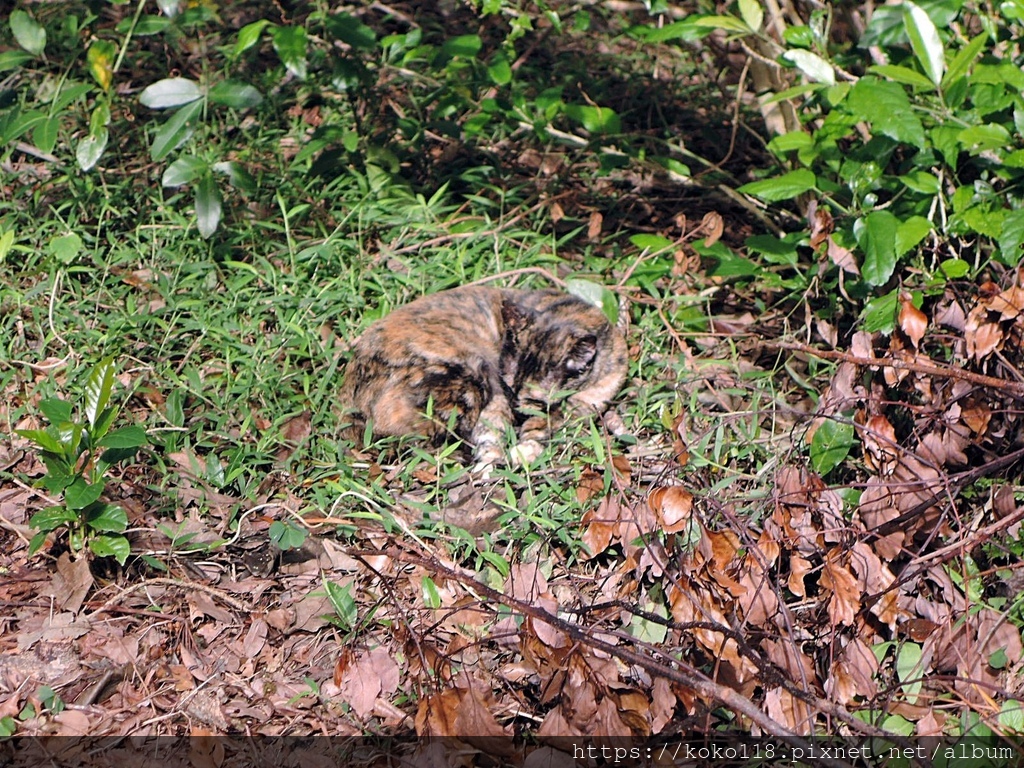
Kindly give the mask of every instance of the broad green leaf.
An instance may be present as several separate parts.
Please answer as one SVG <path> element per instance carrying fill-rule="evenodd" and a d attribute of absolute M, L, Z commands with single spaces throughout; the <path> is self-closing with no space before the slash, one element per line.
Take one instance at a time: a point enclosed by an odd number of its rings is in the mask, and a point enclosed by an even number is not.
<path fill-rule="evenodd" d="M 287 69 L 300 80 L 305 80 L 307 73 L 307 50 L 308 40 L 306 31 L 304 27 L 293 26 L 295 27 L 277 27 L 273 29 L 271 36 L 273 46 L 280 59 Z"/>
<path fill-rule="evenodd" d="M 84 395 L 85 415 L 90 426 L 95 427 L 99 417 L 108 404 L 112 392 L 114 380 L 114 366 L 112 357 L 107 357 L 95 366 L 91 372 L 86 385 Z"/>
<path fill-rule="evenodd" d="M 1018 733 L 1024 732 L 1024 704 L 1015 699 L 1008 699 L 1002 702 L 998 719 L 999 725 L 1004 729 Z M 1005 657 L 1005 649 L 1002 650 Z M 990 662 L 989 666 L 993 666 Z"/>
<path fill-rule="evenodd" d="M 105 101 L 100 101 L 93 110 L 90 116 L 90 135 L 97 135 L 110 124 L 111 118 L 109 106 Z"/>
<path fill-rule="evenodd" d="M 16 9 L 10 12 L 9 24 L 16 41 L 23 49 L 34 56 L 39 56 L 43 53 L 46 43 L 46 31 L 40 24 L 25 11 L 21 9 Z"/>
<path fill-rule="evenodd" d="M 208 170 L 209 167 L 205 161 L 193 156 L 184 156 L 177 159 L 166 168 L 160 181 L 163 187 L 179 187 L 189 183 Z"/>
<path fill-rule="evenodd" d="M 638 248 L 654 253 L 667 250 L 674 249 L 675 245 L 674 241 L 659 235 L 647 234 L 638 234 L 630 237 L 629 239 L 632 244 Z"/>
<path fill-rule="evenodd" d="M 65 502 L 70 509 L 75 510 L 80 510 L 85 508 L 97 501 L 103 492 L 105 485 L 102 481 L 92 484 L 87 483 L 84 478 L 78 476 L 65 490 Z"/>
<path fill-rule="evenodd" d="M 917 71 L 909 68 L 897 65 L 876 65 L 868 68 L 868 73 L 880 75 L 886 79 L 918 87 L 930 89 L 934 89 L 934 85 L 929 78 Z"/>
<path fill-rule="evenodd" d="M 1016 264 L 1022 255 L 1021 246 L 1024 241 L 1024 209 L 1018 209 L 1008 213 L 1002 224 L 1001 231 L 998 241 L 1003 264 Z"/>
<path fill-rule="evenodd" d="M 98 441 L 109 431 L 119 411 L 119 407 L 107 407 L 101 412 L 91 430 L 91 435 L 92 439 Z"/>
<path fill-rule="evenodd" d="M 645 613 L 658 617 L 665 621 L 654 620 L 635 614 L 631 616 L 627 631 L 638 641 L 661 645 L 666 640 L 668 629 L 668 612 L 663 604 L 647 600 L 643 606 Z"/>
<path fill-rule="evenodd" d="M 580 123 L 588 132 L 595 133 L 608 134 L 621 132 L 621 120 L 615 111 L 607 107 L 598 107 L 587 105 L 566 105 L 565 110 L 566 115 Z"/>
<path fill-rule="evenodd" d="M 302 546 L 307 537 L 306 531 L 299 527 L 290 523 L 278 521 L 274 521 L 271 525 L 269 531 L 269 538 L 283 551 L 287 551 L 297 549 Z"/>
<path fill-rule="evenodd" d="M 212 102 L 236 109 L 242 109 L 254 107 L 262 102 L 263 97 L 259 90 L 252 86 L 242 82 L 233 80 L 225 80 L 218 83 L 211 88 L 208 95 Z"/>
<path fill-rule="evenodd" d="M 877 286 L 885 283 L 895 270 L 897 258 L 896 247 L 896 235 L 900 222 L 890 211 L 873 211 L 854 225 L 859 245 L 865 254 L 861 269 L 862 276 L 869 284 Z"/>
<path fill-rule="evenodd" d="M 471 34 L 454 37 L 446 40 L 439 50 L 437 58 L 443 63 L 455 57 L 470 58 L 475 58 L 482 47 L 482 39 L 477 35 Z"/>
<path fill-rule="evenodd" d="M 692 20 L 688 18 L 681 21 L 670 23 L 660 27 L 649 26 L 636 29 L 636 36 L 645 42 L 654 44 L 678 39 L 689 42 L 693 42 L 707 35 L 707 29 L 699 26 Z"/>
<path fill-rule="evenodd" d="M 974 154 L 992 150 L 1004 149 L 1012 145 L 1011 135 L 1007 129 L 998 123 L 990 123 L 975 126 L 960 131 L 957 137 L 960 143 L 969 153 Z"/>
<path fill-rule="evenodd" d="M 759 0 L 739 0 L 739 8 L 741 17 L 746 25 L 755 33 L 761 29 L 764 14 L 762 4 Z"/>
<path fill-rule="evenodd" d="M 194 102 L 202 97 L 202 91 L 197 83 L 186 78 L 177 77 L 164 79 L 156 82 L 145 88 L 139 97 L 140 103 L 152 109 L 166 109 L 180 107 Z"/>
<path fill-rule="evenodd" d="M 131 551 L 130 544 L 124 536 L 98 535 L 89 540 L 89 548 L 97 557 L 113 557 L 120 565 L 124 565 Z"/>
<path fill-rule="evenodd" d="M 215 180 L 211 174 L 205 174 L 199 181 L 196 187 L 195 204 L 199 233 L 203 239 L 209 239 L 215 232 L 219 224 L 222 209 L 220 193 Z"/>
<path fill-rule="evenodd" d="M 101 439 L 97 441 L 97 445 L 104 447 L 115 448 L 136 448 L 148 444 L 148 440 L 145 429 L 141 426 L 137 425 L 132 425 L 109 432 Z"/>
<path fill-rule="evenodd" d="M 933 225 L 927 218 L 920 216 L 913 216 L 900 222 L 897 228 L 895 239 L 895 249 L 897 257 L 901 257 L 907 253 L 925 238 L 933 230 Z"/>
<path fill-rule="evenodd" d="M 192 134 L 191 120 L 199 114 L 203 105 L 201 100 L 196 100 L 175 111 L 169 119 L 157 130 L 150 150 L 151 158 L 155 161 L 162 160 L 171 152 L 183 144 Z"/>
<path fill-rule="evenodd" d="M 618 301 L 615 293 L 604 286 L 587 280 L 577 279 L 569 279 L 566 284 L 566 290 L 571 294 L 602 310 L 608 318 L 609 322 L 615 325 L 618 321 Z"/>
<path fill-rule="evenodd" d="M 917 170 L 899 177 L 900 181 L 908 188 L 926 195 L 933 195 L 938 194 L 940 187 L 940 180 L 933 174 L 923 170 Z"/>
<path fill-rule="evenodd" d="M 18 68 L 34 58 L 32 54 L 22 50 L 9 50 L 0 52 L 0 72 L 7 71 Z"/>
<path fill-rule="evenodd" d="M 66 507 L 62 506 L 51 506 L 43 509 L 36 513 L 30 518 L 29 523 L 30 527 L 41 532 L 48 532 L 53 530 L 60 526 L 75 523 L 78 519 L 78 515 L 74 512 Z"/>
<path fill-rule="evenodd" d="M 103 154 L 109 141 L 109 132 L 106 128 L 102 128 L 95 135 L 91 134 L 86 136 L 79 141 L 75 151 L 76 161 L 81 171 L 89 171 L 96 165 Z"/>
<path fill-rule="evenodd" d="M 50 240 L 48 244 L 48 251 L 59 261 L 65 265 L 71 264 L 78 256 L 83 246 L 81 238 L 76 233 L 71 233 L 64 235 L 55 237 Z"/>
<path fill-rule="evenodd" d="M 835 72 L 831 64 L 812 52 L 801 49 L 794 49 L 785 51 L 783 58 L 794 63 L 810 80 L 831 86 L 836 84 Z"/>
<path fill-rule="evenodd" d="M 848 455 L 854 443 L 855 430 L 852 422 L 848 420 L 827 419 L 818 428 L 811 439 L 810 452 L 811 463 L 817 473 L 823 477 L 842 463 Z"/>
<path fill-rule="evenodd" d="M 327 16 L 326 28 L 332 36 L 355 49 L 372 50 L 376 47 L 376 34 L 372 29 L 354 17 L 345 13 Z"/>
<path fill-rule="evenodd" d="M 15 429 L 15 433 L 31 441 L 41 448 L 52 453 L 57 454 L 63 453 L 63 447 L 58 439 L 45 430 L 21 429 Z"/>
<path fill-rule="evenodd" d="M 117 31 L 121 34 L 126 34 L 130 32 L 137 37 L 142 37 L 158 35 L 166 30 L 172 23 L 169 18 L 162 16 L 147 14 L 139 18 L 137 23 L 133 24 L 132 19 L 128 18 L 123 19 L 116 27 Z"/>
<path fill-rule="evenodd" d="M 923 685 L 923 679 L 926 671 L 922 663 L 922 651 L 920 645 L 910 642 L 905 642 L 898 649 L 895 662 L 896 673 L 899 680 L 907 684 L 903 688 L 903 693 L 911 703 L 915 703 L 917 696 Z"/>
<path fill-rule="evenodd" d="M 211 169 L 215 172 L 226 176 L 230 184 L 235 187 L 251 193 L 256 191 L 257 187 L 256 183 L 252 176 L 238 163 L 233 161 L 220 161 L 212 165 Z"/>
<path fill-rule="evenodd" d="M 941 83 L 945 67 L 944 48 L 934 23 L 924 10 L 909 0 L 904 0 L 902 5 L 905 30 L 910 40 L 913 51 L 928 78 L 936 85 Z"/>
<path fill-rule="evenodd" d="M 101 504 L 89 512 L 86 521 L 90 528 L 97 531 L 120 533 L 127 529 L 128 521 L 125 511 L 119 506 L 114 504 Z"/>
<path fill-rule="evenodd" d="M 109 91 L 113 78 L 113 66 L 116 55 L 116 48 L 112 42 L 101 40 L 94 40 L 87 51 L 87 62 L 90 73 L 104 91 Z"/>
<path fill-rule="evenodd" d="M 33 142 L 36 147 L 42 151 L 48 154 L 52 152 L 56 144 L 60 122 L 59 117 L 54 116 L 36 125 L 33 131 Z"/>
<path fill-rule="evenodd" d="M 244 26 L 239 32 L 237 40 L 232 53 L 233 58 L 238 56 L 243 52 L 254 46 L 258 42 L 264 28 L 271 24 L 268 20 L 262 19 Z"/>
<path fill-rule="evenodd" d="M 736 32 L 742 34 L 750 34 L 758 31 L 752 29 L 743 21 L 735 17 L 719 15 L 710 15 L 693 19 L 693 25 L 703 28 L 710 29 L 722 29 L 731 32 Z"/>
<path fill-rule="evenodd" d="M 794 131 L 779 135 L 769 142 L 768 147 L 773 153 L 779 156 L 791 151 L 804 149 L 813 146 L 813 139 L 811 135 L 802 131 Z"/>
<path fill-rule="evenodd" d="M 56 398 L 46 398 L 39 402 L 38 407 L 51 424 L 60 424 L 72 421 L 73 408 L 72 404 L 63 400 Z"/>
<path fill-rule="evenodd" d="M 683 180 L 691 178 L 691 171 L 688 166 L 674 158 L 661 156 L 653 156 L 650 159 L 662 166 L 670 175 L 678 177 Z"/>
<path fill-rule="evenodd" d="M 817 181 L 816 176 L 808 169 L 796 169 L 776 178 L 748 183 L 738 188 L 738 192 L 755 196 L 767 202 L 774 202 L 791 199 L 816 187 Z"/>
<path fill-rule="evenodd" d="M 510 64 L 505 56 L 499 55 L 487 66 L 488 75 L 492 82 L 498 85 L 506 85 L 512 81 L 513 73 Z"/>
<path fill-rule="evenodd" d="M 939 266 L 942 274 L 947 278 L 952 279 L 958 279 L 966 277 L 970 273 L 971 267 L 968 261 L 957 258 L 944 260 Z"/>
<path fill-rule="evenodd" d="M 925 143 L 925 133 L 920 118 L 915 114 L 905 91 L 899 84 L 880 80 L 867 76 L 860 79 L 850 91 L 845 103 L 854 115 L 869 122 L 873 130 L 901 142 L 917 147 L 922 147 Z"/>
<path fill-rule="evenodd" d="M 351 586 L 347 584 L 341 585 L 324 579 L 323 583 L 326 594 L 334 609 L 337 616 L 346 627 L 354 627 L 358 620 L 358 608 L 351 594 Z"/>
<path fill-rule="evenodd" d="M 989 38 L 987 33 L 982 32 L 970 40 L 970 42 L 960 50 L 950 63 L 942 82 L 942 87 L 947 88 L 954 82 L 967 74 L 970 68 L 986 44 Z"/>

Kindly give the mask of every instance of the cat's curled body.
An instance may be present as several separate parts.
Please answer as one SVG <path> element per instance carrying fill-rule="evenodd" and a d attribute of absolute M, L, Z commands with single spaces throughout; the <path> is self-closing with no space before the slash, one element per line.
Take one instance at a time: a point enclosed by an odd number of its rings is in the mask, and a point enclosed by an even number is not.
<path fill-rule="evenodd" d="M 576 297 L 554 290 L 521 290 L 468 285 L 424 296 L 399 308 L 372 324 L 355 342 L 341 392 L 341 403 L 353 416 L 355 430 L 363 430 L 368 418 L 376 435 L 422 434 L 436 442 L 444 441 L 451 423 L 457 436 L 472 446 L 478 469 L 503 461 L 502 439 L 510 426 L 517 426 L 519 441 L 511 453 L 514 463 L 533 461 L 540 453 L 550 430 L 548 411 L 556 415 L 564 399 L 572 407 L 600 412 L 621 387 L 627 370 L 627 343 L 601 310 Z"/>

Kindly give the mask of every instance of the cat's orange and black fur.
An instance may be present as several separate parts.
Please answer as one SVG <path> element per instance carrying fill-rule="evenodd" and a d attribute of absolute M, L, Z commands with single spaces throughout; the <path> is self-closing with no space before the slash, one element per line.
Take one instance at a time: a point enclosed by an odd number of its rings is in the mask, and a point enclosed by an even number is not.
<path fill-rule="evenodd" d="M 421 297 L 372 324 L 353 345 L 353 357 L 346 368 L 340 401 L 353 417 L 355 430 L 362 432 L 368 419 L 376 435 L 420 434 L 442 443 L 453 424 L 455 435 L 471 446 L 479 468 L 504 461 L 503 438 L 509 427 L 516 426 L 520 441 L 511 454 L 515 462 L 531 461 L 539 455 L 550 430 L 549 415 L 557 417 L 558 405 L 567 400 L 569 405 L 600 413 L 620 388 L 627 372 L 627 346 L 620 332 L 610 324 L 601 310 L 578 298 L 555 290 L 520 290 L 465 286 Z"/>

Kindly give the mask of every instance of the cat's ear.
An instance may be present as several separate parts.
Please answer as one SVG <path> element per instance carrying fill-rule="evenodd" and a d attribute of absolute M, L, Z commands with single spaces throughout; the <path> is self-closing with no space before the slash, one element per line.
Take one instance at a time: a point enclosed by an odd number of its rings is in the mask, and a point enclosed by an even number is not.
<path fill-rule="evenodd" d="M 575 340 L 565 361 L 565 369 L 571 373 L 577 374 L 591 367 L 596 356 L 597 350 L 597 339 L 595 335 L 589 334 Z"/>
<path fill-rule="evenodd" d="M 512 300 L 506 298 L 502 303 L 501 310 L 502 318 L 506 331 L 514 336 L 526 328 L 533 321 L 534 316 L 531 311 Z"/>

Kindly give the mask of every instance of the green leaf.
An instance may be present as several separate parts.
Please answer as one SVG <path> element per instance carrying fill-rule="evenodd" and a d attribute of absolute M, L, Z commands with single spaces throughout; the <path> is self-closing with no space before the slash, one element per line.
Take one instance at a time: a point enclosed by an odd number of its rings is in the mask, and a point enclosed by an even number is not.
<path fill-rule="evenodd" d="M 51 117 L 46 120 L 36 125 L 33 131 L 33 143 L 37 148 L 46 153 L 51 153 L 55 147 L 58 136 L 58 131 L 61 120 L 57 117 Z"/>
<path fill-rule="evenodd" d="M 96 165 L 103 154 L 109 141 L 109 131 L 104 128 L 93 134 L 87 135 L 78 142 L 75 152 L 76 162 L 82 171 L 89 171 Z"/>
<path fill-rule="evenodd" d="M 264 28 L 272 23 L 264 19 L 262 19 L 245 26 L 239 31 L 236 43 L 231 55 L 233 59 L 237 57 L 242 53 L 252 47 L 258 42 Z"/>
<path fill-rule="evenodd" d="M 220 192 L 215 180 L 211 173 L 201 177 L 196 187 L 195 198 L 195 206 L 199 233 L 203 239 L 209 239 L 215 232 L 219 224 L 222 208 Z"/>
<path fill-rule="evenodd" d="M 879 75 L 893 81 L 910 85 L 916 87 L 934 89 L 934 84 L 926 76 L 915 70 L 906 67 L 895 65 L 876 65 L 868 68 L 869 73 Z"/>
<path fill-rule="evenodd" d="M 99 535 L 89 540 L 89 547 L 94 554 L 99 557 L 114 557 L 119 564 L 123 566 L 130 554 L 131 549 L 130 544 L 126 538 L 122 536 Z"/>
<path fill-rule="evenodd" d="M 627 631 L 638 641 L 652 643 L 659 646 L 666 640 L 668 629 L 668 612 L 663 604 L 652 601 L 646 601 L 643 608 L 646 613 L 651 614 L 664 620 L 659 621 L 635 614 L 631 616 Z"/>
<path fill-rule="evenodd" d="M 0 228 L 0 263 L 4 262 L 14 243 L 15 237 L 14 230 L 12 229 L 4 231 Z"/>
<path fill-rule="evenodd" d="M 376 34 L 372 29 L 354 17 L 345 13 L 328 16 L 326 23 L 327 29 L 332 36 L 355 49 L 370 50 L 374 49 L 376 45 Z"/>
<path fill-rule="evenodd" d="M 83 243 L 80 237 L 74 233 L 70 233 L 65 235 L 55 237 L 50 240 L 48 244 L 48 251 L 59 261 L 65 265 L 69 265 L 74 262 L 83 247 Z"/>
<path fill-rule="evenodd" d="M 305 80 L 307 73 L 307 50 L 308 40 L 306 31 L 304 27 L 277 27 L 272 32 L 271 37 L 274 48 L 285 67 L 300 80 Z"/>
<path fill-rule="evenodd" d="M 1000 124 L 991 123 L 964 129 L 958 133 L 957 138 L 961 145 L 971 154 L 977 154 L 987 151 L 1004 149 L 1013 144 L 1012 139 L 1008 130 Z"/>
<path fill-rule="evenodd" d="M 202 97 L 202 91 L 197 83 L 187 78 L 177 77 L 164 79 L 152 84 L 143 90 L 139 97 L 140 103 L 152 109 L 166 109 L 180 107 L 194 102 Z"/>
<path fill-rule="evenodd" d="M 1014 732 L 1018 734 L 1024 732 L 1024 705 L 1019 701 L 1015 699 L 1008 699 L 1002 702 L 998 719 L 999 724 L 1003 729 Z M 996 669 L 1001 669 L 1006 667 L 1005 663 L 1001 666 L 997 667 L 990 661 L 989 665 Z M 1004 663 L 1006 660 L 1006 653 L 1004 648 L 999 651 L 1003 654 Z"/>
<path fill-rule="evenodd" d="M 211 166 L 211 170 L 215 172 L 226 176 L 230 184 L 234 187 L 250 192 L 255 192 L 257 188 L 256 182 L 248 172 L 236 162 L 232 161 L 223 161 L 215 163 Z"/>
<path fill-rule="evenodd" d="M 498 85 L 506 85 L 512 81 L 513 74 L 512 70 L 507 58 L 503 55 L 498 55 L 487 68 L 488 75 L 492 82 Z"/>
<path fill-rule="evenodd" d="M 242 109 L 254 107 L 262 102 L 263 97 L 259 90 L 252 86 L 243 82 L 234 80 L 223 80 L 212 87 L 209 92 L 209 98 L 212 102 L 235 109 Z"/>
<path fill-rule="evenodd" d="M 9 50 L 0 52 L 0 72 L 17 69 L 35 57 L 31 54 L 22 50 Z"/>
<path fill-rule="evenodd" d="M 10 12 L 9 24 L 16 41 L 23 49 L 34 56 L 39 56 L 43 53 L 46 43 L 46 31 L 40 24 L 25 11 L 20 9 L 16 9 Z"/>
<path fill-rule="evenodd" d="M 776 178 L 748 183 L 738 188 L 738 192 L 755 196 L 767 202 L 775 202 L 790 199 L 815 188 L 817 181 L 816 176 L 808 169 L 796 169 Z"/>
<path fill-rule="evenodd" d="M 39 402 L 38 407 L 51 424 L 59 424 L 72 421 L 73 408 L 72 404 L 57 398 L 46 398 Z"/>
<path fill-rule="evenodd" d="M 621 120 L 615 111 L 607 107 L 599 107 L 587 105 L 566 105 L 565 114 L 572 119 L 577 121 L 587 130 L 592 133 L 599 133 L 604 134 L 621 132 Z"/>
<path fill-rule="evenodd" d="M 612 325 L 616 325 L 618 321 L 618 301 L 615 293 L 604 286 L 587 280 L 571 279 L 566 282 L 566 290 L 571 294 L 602 310 Z"/>
<path fill-rule="evenodd" d="M 854 424 L 848 420 L 827 419 L 818 428 L 811 439 L 810 452 L 811 463 L 817 473 L 823 477 L 842 463 L 847 457 L 854 443 L 855 431 Z"/>
<path fill-rule="evenodd" d="M 105 92 L 109 91 L 113 80 L 113 66 L 116 55 L 116 48 L 112 42 L 104 40 L 94 40 L 90 45 L 86 55 L 88 68 L 94 79 Z"/>
<path fill-rule="evenodd" d="M 192 129 L 189 123 L 201 110 L 203 105 L 201 99 L 186 105 L 177 111 L 157 130 L 150 150 L 152 160 L 157 161 L 164 159 L 167 155 L 185 142 L 192 134 Z"/>
<path fill-rule="evenodd" d="M 659 235 L 644 234 L 638 234 L 630 237 L 629 240 L 634 246 L 642 250 L 648 250 L 651 254 L 669 250 L 676 248 L 674 241 Z"/>
<path fill-rule="evenodd" d="M 1022 257 L 1021 246 L 1024 241 L 1024 208 L 1008 212 L 1004 220 L 998 241 L 1003 263 L 1008 264 L 1014 264 Z"/>
<path fill-rule="evenodd" d="M 189 183 L 202 174 L 209 171 L 209 166 L 205 161 L 193 156 L 184 156 L 177 159 L 166 168 L 162 176 L 161 183 L 163 187 L 179 187 Z"/>
<path fill-rule="evenodd" d="M 648 26 L 634 28 L 632 32 L 644 42 L 652 44 L 660 43 L 678 39 L 689 42 L 693 42 L 707 35 L 707 30 L 694 23 L 694 19 L 688 18 L 681 21 L 670 23 L 660 27 Z"/>
<path fill-rule="evenodd" d="M 447 40 L 441 47 L 435 61 L 442 64 L 456 57 L 475 58 L 482 47 L 482 41 L 479 35 L 473 34 L 455 36 Z"/>
<path fill-rule="evenodd" d="M 895 249 L 897 257 L 901 257 L 907 253 L 925 238 L 933 229 L 932 223 L 926 218 L 921 216 L 912 216 L 899 224 L 895 238 Z"/>
<path fill-rule="evenodd" d="M 970 40 L 970 42 L 960 50 L 950 63 L 942 82 L 942 88 L 947 88 L 959 79 L 967 74 L 970 68 L 986 44 L 989 38 L 988 33 L 982 32 Z"/>
<path fill-rule="evenodd" d="M 271 525 L 269 531 L 269 538 L 283 551 L 297 549 L 302 546 L 307 537 L 306 531 L 293 524 L 279 521 L 274 521 Z"/>
<path fill-rule="evenodd" d="M 960 279 L 965 277 L 970 273 L 971 269 L 969 262 L 958 258 L 944 260 L 939 266 L 942 274 L 949 279 Z"/>
<path fill-rule="evenodd" d="M 761 29 L 764 14 L 761 1 L 755 0 L 739 0 L 739 8 L 741 17 L 746 25 L 755 33 Z"/>
<path fill-rule="evenodd" d="M 71 510 L 81 510 L 97 501 L 102 494 L 105 487 L 103 481 L 92 484 L 87 483 L 83 477 L 77 477 L 65 490 L 65 502 Z"/>
<path fill-rule="evenodd" d="M 430 609 L 438 609 L 442 604 L 440 593 L 434 580 L 425 575 L 421 581 L 421 590 L 424 606 Z"/>
<path fill-rule="evenodd" d="M 91 372 L 85 388 L 84 397 L 86 418 L 91 427 L 95 427 L 99 416 L 108 405 L 114 382 L 114 369 L 113 358 L 107 357 L 95 366 Z"/>
<path fill-rule="evenodd" d="M 114 504 L 101 504 L 90 510 L 85 521 L 92 530 L 97 531 L 120 533 L 126 531 L 128 524 L 127 516 L 123 508 Z"/>
<path fill-rule="evenodd" d="M 928 14 L 921 8 L 909 0 L 904 0 L 902 5 L 904 26 L 914 52 L 926 75 L 936 86 L 941 82 L 945 67 L 944 48 L 937 29 Z"/>
<path fill-rule="evenodd" d="M 783 58 L 794 63 L 812 82 L 822 83 L 831 86 L 836 84 L 835 72 L 831 64 L 817 55 L 809 51 L 801 49 L 794 49 L 785 51 Z"/>
<path fill-rule="evenodd" d="M 870 123 L 874 131 L 904 143 L 921 148 L 925 143 L 924 129 L 920 119 L 913 111 L 907 95 L 901 86 L 895 83 L 883 81 L 866 75 L 850 90 L 846 103 L 854 115 Z"/>
<path fill-rule="evenodd" d="M 915 170 L 908 174 L 899 177 L 900 182 L 910 189 L 928 195 L 937 195 L 940 189 L 940 180 L 933 174 L 923 170 Z"/>
<path fill-rule="evenodd" d="M 346 628 L 354 627 L 358 619 L 358 608 L 351 594 L 351 585 L 340 585 L 324 579 L 324 588 L 337 616 L 343 623 Z"/>
<path fill-rule="evenodd" d="M 36 513 L 30 518 L 29 523 L 30 527 L 40 532 L 45 533 L 54 530 L 63 525 L 68 525 L 77 522 L 78 516 L 76 513 L 64 506 L 51 506 L 43 509 Z"/>
<path fill-rule="evenodd" d="M 696 18 L 692 21 L 694 25 L 702 28 L 713 29 L 722 29 L 731 32 L 736 32 L 742 34 L 750 34 L 758 31 L 752 29 L 744 22 L 732 16 L 713 15 Z"/>
<path fill-rule="evenodd" d="M 101 439 L 96 442 L 98 446 L 121 449 L 128 448 L 137 448 L 148 444 L 148 440 L 145 429 L 141 426 L 137 425 L 131 425 L 113 431 L 107 434 Z"/>
<path fill-rule="evenodd" d="M 15 429 L 15 433 L 20 436 L 32 441 L 42 449 L 55 454 L 62 454 L 64 449 L 60 441 L 48 432 L 44 430 L 20 429 Z"/>
<path fill-rule="evenodd" d="M 896 235 L 900 222 L 890 211 L 873 211 L 854 225 L 859 244 L 865 255 L 861 270 L 863 278 L 871 285 L 883 285 L 889 278 L 895 269 L 897 259 L 896 246 Z"/>

